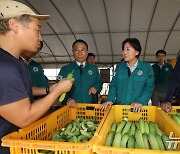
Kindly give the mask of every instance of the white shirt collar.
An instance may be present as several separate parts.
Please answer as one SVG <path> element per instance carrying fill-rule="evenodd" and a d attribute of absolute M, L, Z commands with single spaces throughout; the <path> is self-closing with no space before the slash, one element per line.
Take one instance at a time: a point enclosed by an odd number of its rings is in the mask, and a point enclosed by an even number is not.
<path fill-rule="evenodd" d="M 127 62 L 127 65 L 129 68 L 131 72 L 132 73 L 136 68 L 138 63 L 138 59 L 137 62 L 132 66 L 130 66 Z"/>
<path fill-rule="evenodd" d="M 21 57 L 23 59 L 24 63 L 28 65 L 31 61 L 33 59 L 29 59 L 28 62 L 25 58 Z"/>
<path fill-rule="evenodd" d="M 164 64 L 164 63 L 160 65 L 158 62 L 158 66 L 162 69 L 162 68 Z"/>
<path fill-rule="evenodd" d="M 85 62 L 84 61 L 81 65 L 81 63 L 77 61 L 76 62 L 78 66 L 83 65 L 83 68 L 85 66 Z"/>

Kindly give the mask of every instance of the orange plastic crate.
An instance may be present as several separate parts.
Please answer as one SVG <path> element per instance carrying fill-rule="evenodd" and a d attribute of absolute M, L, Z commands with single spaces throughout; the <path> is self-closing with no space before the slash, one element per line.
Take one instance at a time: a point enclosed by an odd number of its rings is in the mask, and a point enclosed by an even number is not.
<path fill-rule="evenodd" d="M 132 108 L 131 106 L 123 105 L 116 105 L 112 107 L 100 132 L 97 139 L 96 140 L 93 145 L 93 151 L 99 154 L 150 154 L 163 153 L 167 154 L 174 153 L 180 153 L 180 151 L 169 151 L 155 150 L 137 149 L 123 148 L 111 147 L 105 146 L 105 142 L 108 134 L 111 128 L 112 123 L 116 121 L 116 123 L 121 121 L 125 118 L 127 118 L 133 122 L 135 122 L 142 118 L 146 121 L 151 121 L 156 122 L 161 130 L 167 135 L 169 135 L 169 133 L 173 131 L 174 135 L 175 136 L 179 136 L 180 138 L 180 129 L 176 128 L 174 124 L 169 121 L 169 117 L 160 109 L 154 106 L 143 106 L 143 110 L 139 113 L 135 113 L 131 112 Z M 178 144 L 178 150 L 180 150 L 180 146 Z"/>
<path fill-rule="evenodd" d="M 110 108 L 103 112 L 99 110 L 100 104 L 77 104 L 77 108 L 71 108 L 67 106 L 65 106 L 58 110 L 45 117 L 34 123 L 26 128 L 21 129 L 17 132 L 14 132 L 2 138 L 2 146 L 10 147 L 10 150 L 11 154 L 40 154 L 39 149 L 42 149 L 55 151 L 55 154 L 89 154 L 93 153 L 92 150 L 92 146 L 100 131 L 108 113 L 110 110 Z M 51 141 L 51 139 L 54 133 L 58 130 L 66 126 L 66 124 L 72 121 L 73 120 L 75 120 L 80 117 L 81 117 L 85 119 L 93 119 L 93 117 L 96 117 L 96 119 L 99 123 L 99 125 L 94 135 L 91 140 L 85 143 L 60 142 L 55 142 Z"/>

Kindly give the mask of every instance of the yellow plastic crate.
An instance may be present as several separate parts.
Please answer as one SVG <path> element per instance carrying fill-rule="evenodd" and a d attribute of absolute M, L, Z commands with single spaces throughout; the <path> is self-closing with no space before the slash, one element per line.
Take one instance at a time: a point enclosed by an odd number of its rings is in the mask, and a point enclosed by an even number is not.
<path fill-rule="evenodd" d="M 177 60 L 175 59 L 171 59 L 173 60 L 167 60 L 169 64 L 171 64 L 173 67 L 173 69 L 176 64 Z"/>
<path fill-rule="evenodd" d="M 171 112 L 168 112 L 168 115 L 172 115 L 178 113 L 180 113 L 180 106 L 172 106 L 172 108 Z"/>
<path fill-rule="evenodd" d="M 180 113 L 180 106 L 172 106 L 172 108 L 171 112 L 166 113 L 165 111 L 165 113 L 169 115 L 170 116 L 177 113 Z M 169 117 L 172 124 L 173 122 L 173 125 L 179 129 L 179 133 L 180 131 L 180 125 L 179 125 L 170 117 Z"/>
<path fill-rule="evenodd" d="M 92 150 L 92 146 L 99 133 L 102 126 L 110 110 L 110 106 L 107 111 L 103 111 L 103 112 L 99 110 L 100 104 L 77 104 L 77 108 L 71 108 L 67 106 L 65 106 L 60 109 L 41 119 L 26 128 L 21 129 L 17 132 L 14 132 L 2 138 L 2 146 L 10 147 L 10 150 L 11 154 L 40 154 L 39 149 L 42 149 L 55 151 L 55 154 L 89 154 L 93 153 Z M 66 124 L 72 121 L 73 120 L 75 120 L 80 117 L 87 119 L 93 119 L 93 117 L 96 117 L 96 119 L 99 123 L 99 125 L 95 132 L 95 133 L 91 140 L 85 143 L 60 142 L 55 142 L 51 141 L 51 139 L 54 133 L 58 130 L 66 126 Z"/>
<path fill-rule="evenodd" d="M 121 121 L 125 118 L 127 118 L 133 122 L 135 122 L 139 120 L 139 118 L 143 118 L 146 121 L 152 121 L 157 123 L 159 127 L 165 134 L 169 136 L 169 133 L 173 131 L 174 135 L 174 136 L 178 136 L 180 137 L 179 129 L 175 127 L 174 126 L 173 124 L 169 122 L 169 117 L 160 109 L 154 106 L 143 106 L 142 112 L 138 113 L 134 113 L 130 111 L 132 111 L 132 107 L 127 105 L 116 105 L 112 107 L 102 128 L 97 139 L 96 140 L 93 145 L 93 151 L 99 154 L 150 154 L 163 153 L 167 154 L 174 153 L 180 153 L 180 151 L 171 151 L 151 150 L 141 149 L 123 148 L 111 147 L 105 146 L 105 142 L 108 134 L 111 128 L 112 123 L 116 121 L 116 123 Z M 178 144 L 178 149 L 180 149 L 180 147 Z"/>

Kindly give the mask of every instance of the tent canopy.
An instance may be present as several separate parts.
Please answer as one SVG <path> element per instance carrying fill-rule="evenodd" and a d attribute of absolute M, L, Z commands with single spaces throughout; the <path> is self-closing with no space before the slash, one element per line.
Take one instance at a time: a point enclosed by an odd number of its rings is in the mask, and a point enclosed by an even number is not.
<path fill-rule="evenodd" d="M 17 0 L 31 7 L 36 12 L 40 14 L 47 14 L 51 15 L 51 19 L 49 22 L 42 25 L 42 33 L 44 44 L 43 50 L 40 51 L 33 59 L 41 63 L 46 68 L 57 68 L 74 60 L 72 53 L 72 43 L 77 39 L 83 39 L 89 44 L 89 52 L 93 52 L 96 56 L 96 63 L 99 65 L 111 65 L 119 62 L 122 58 L 122 52 L 121 45 L 124 40 L 129 37 L 134 37 L 140 40 L 142 48 L 140 59 L 150 62 L 156 61 L 155 56 L 156 51 L 163 48 L 167 53 L 167 59 L 176 59 L 176 58 L 180 51 L 180 0 Z"/>

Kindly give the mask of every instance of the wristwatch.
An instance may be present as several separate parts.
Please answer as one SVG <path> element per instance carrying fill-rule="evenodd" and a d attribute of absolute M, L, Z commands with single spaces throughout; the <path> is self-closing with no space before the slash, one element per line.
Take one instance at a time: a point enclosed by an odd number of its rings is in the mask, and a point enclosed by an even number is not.
<path fill-rule="evenodd" d="M 49 94 L 50 90 L 49 92 L 49 87 L 50 86 L 46 87 L 46 94 Z"/>

